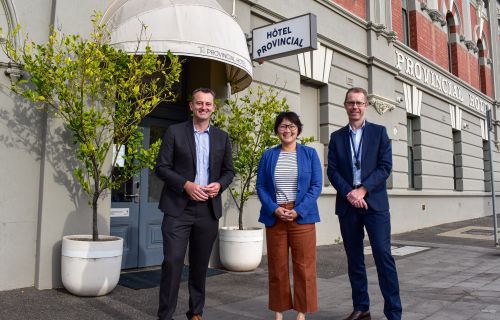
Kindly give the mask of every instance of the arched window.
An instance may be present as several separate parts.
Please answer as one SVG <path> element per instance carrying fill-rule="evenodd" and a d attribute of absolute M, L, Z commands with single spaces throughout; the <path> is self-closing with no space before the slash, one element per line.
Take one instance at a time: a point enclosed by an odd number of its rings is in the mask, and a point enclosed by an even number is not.
<path fill-rule="evenodd" d="M 410 25 L 408 5 L 408 1 L 406 0 L 402 0 L 402 24 L 403 40 L 405 45 L 410 46 Z"/>
<path fill-rule="evenodd" d="M 480 91 L 486 94 L 487 94 L 487 57 L 487 47 L 486 42 L 481 39 L 479 39 L 477 43 L 478 53 L 478 69 L 479 83 L 479 87 Z"/>

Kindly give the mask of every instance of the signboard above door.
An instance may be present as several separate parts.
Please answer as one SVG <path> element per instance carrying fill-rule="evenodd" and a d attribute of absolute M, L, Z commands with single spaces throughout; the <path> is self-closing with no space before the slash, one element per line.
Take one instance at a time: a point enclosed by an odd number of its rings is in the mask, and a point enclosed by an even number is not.
<path fill-rule="evenodd" d="M 316 16 L 311 13 L 296 17 L 276 23 L 261 27 L 252 30 L 252 59 L 256 61 L 260 62 L 307 51 L 317 50 L 317 29 Z"/>

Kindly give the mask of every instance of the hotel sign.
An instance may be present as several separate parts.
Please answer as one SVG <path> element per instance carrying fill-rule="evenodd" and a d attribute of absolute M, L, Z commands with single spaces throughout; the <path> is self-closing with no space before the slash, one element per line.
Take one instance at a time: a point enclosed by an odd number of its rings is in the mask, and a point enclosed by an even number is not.
<path fill-rule="evenodd" d="M 258 61 L 263 61 L 317 49 L 317 31 L 316 16 L 311 13 L 300 16 L 269 25 L 258 28 L 252 30 L 252 59 Z"/>
<path fill-rule="evenodd" d="M 485 114 L 487 109 L 491 109 L 491 104 L 474 93 L 435 70 L 431 68 L 426 64 L 402 52 L 395 50 L 396 58 L 396 66 L 400 71 L 400 72 L 424 85 L 441 93 L 480 113 Z"/>

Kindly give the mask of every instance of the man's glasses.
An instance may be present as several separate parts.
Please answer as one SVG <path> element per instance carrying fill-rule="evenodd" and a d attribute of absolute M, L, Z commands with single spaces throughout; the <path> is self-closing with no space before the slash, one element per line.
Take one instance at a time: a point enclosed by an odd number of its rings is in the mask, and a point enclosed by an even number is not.
<path fill-rule="evenodd" d="M 366 103 L 367 102 L 357 101 L 346 101 L 345 104 L 346 106 L 351 107 L 355 106 L 356 105 L 357 107 L 361 107 L 365 105 Z"/>
<path fill-rule="evenodd" d="M 288 124 L 282 124 L 278 126 L 278 130 L 282 132 L 288 129 L 293 132 L 297 130 L 297 126 L 295 124 L 291 124 L 287 125 Z"/>

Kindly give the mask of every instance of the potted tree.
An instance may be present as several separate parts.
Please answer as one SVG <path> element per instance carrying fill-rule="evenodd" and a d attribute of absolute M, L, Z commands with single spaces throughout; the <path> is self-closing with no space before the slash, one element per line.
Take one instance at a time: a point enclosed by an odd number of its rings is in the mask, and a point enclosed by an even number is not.
<path fill-rule="evenodd" d="M 79 164 L 72 172 L 89 199 L 88 203 L 92 210 L 92 235 L 69 235 L 63 237 L 61 265 L 63 286 L 73 294 L 91 296 L 108 294 L 116 285 L 120 276 L 123 239 L 99 234 L 97 223 L 99 203 L 109 189 L 117 188 L 145 167 L 152 167 L 159 149 L 159 141 L 147 150 L 142 147 L 141 120 L 151 112 L 160 101 L 175 99 L 172 87 L 179 79 L 181 67 L 177 57 L 170 54 L 162 57 L 153 54 L 148 47 L 139 57 L 108 46 L 109 33 L 104 25 L 99 24 L 100 14 L 96 13 L 92 16 L 93 30 L 88 39 L 75 35 L 58 34 L 54 29 L 46 43 L 36 44 L 26 39 L 18 48 L 15 40 L 21 31 L 19 26 L 7 36 L 1 46 L 4 52 L 15 65 L 22 70 L 20 79 L 12 83 L 11 90 L 31 101 L 32 105 L 44 110 L 57 119 L 71 132 L 74 145 L 75 156 Z M 122 164 L 120 170 L 112 170 L 118 162 Z"/>
<path fill-rule="evenodd" d="M 219 246 L 221 263 L 226 268 L 233 271 L 249 271 L 255 269 L 260 263 L 262 255 L 263 239 L 263 228 L 248 228 L 243 226 L 243 216 L 245 205 L 251 195 L 255 193 L 255 185 L 258 166 L 261 157 L 265 150 L 279 143 L 279 139 L 274 134 L 274 122 L 278 113 L 289 109 L 285 98 L 279 98 L 279 92 L 271 87 L 265 89 L 259 86 L 254 89 L 249 89 L 245 95 L 241 97 L 227 100 L 224 106 L 217 111 L 214 123 L 228 132 L 232 144 L 233 160 L 233 166 L 236 174 L 232 184 L 229 188 L 229 192 L 238 212 L 238 226 L 221 228 L 219 234 Z"/>

